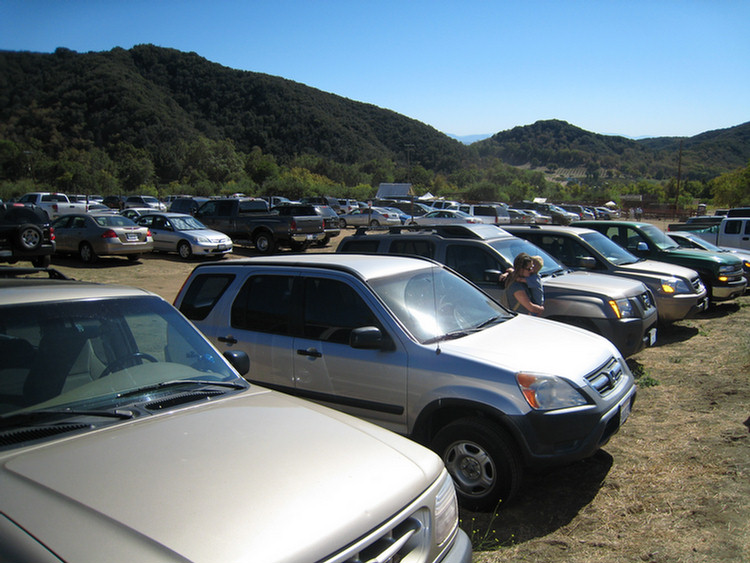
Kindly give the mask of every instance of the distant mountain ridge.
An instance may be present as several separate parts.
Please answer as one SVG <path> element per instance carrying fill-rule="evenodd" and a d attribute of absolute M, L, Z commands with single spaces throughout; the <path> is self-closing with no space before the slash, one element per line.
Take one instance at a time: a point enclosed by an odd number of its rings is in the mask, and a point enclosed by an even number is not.
<path fill-rule="evenodd" d="M 750 160 L 750 122 L 730 128 L 707 132 L 690 138 L 663 137 L 634 140 L 619 136 L 607 136 L 589 132 L 561 120 L 546 120 L 498 133 L 473 145 L 483 157 L 496 157 L 511 165 L 525 165 L 568 168 L 585 167 L 589 169 L 607 170 L 633 177 L 643 176 L 660 179 L 674 175 L 682 145 L 682 166 L 686 178 L 705 180 L 727 171 L 747 165 Z"/>
<path fill-rule="evenodd" d="M 614 177 L 666 179 L 674 176 L 681 142 L 684 178 L 706 179 L 746 165 L 750 159 L 750 122 L 727 129 L 706 132 L 690 138 L 663 137 L 638 140 L 589 132 L 561 120 L 547 120 L 497 133 L 466 145 L 469 136 L 452 137 L 416 120 L 376 106 L 355 101 L 276 76 L 228 68 L 192 53 L 148 45 L 139 45 L 128 50 L 116 48 L 106 52 L 77 53 L 61 47 L 51 54 L 0 51 L 0 137 L 23 146 L 39 147 L 52 155 L 67 149 L 100 148 L 112 154 L 126 145 L 149 153 L 163 181 L 170 181 L 170 168 L 179 157 L 177 144 L 203 138 L 230 142 L 245 154 L 257 147 L 283 161 L 311 153 L 339 163 L 376 163 L 386 160 L 447 174 L 474 166 L 485 166 L 492 158 L 517 167 L 585 169 L 591 174 L 608 174 Z"/>

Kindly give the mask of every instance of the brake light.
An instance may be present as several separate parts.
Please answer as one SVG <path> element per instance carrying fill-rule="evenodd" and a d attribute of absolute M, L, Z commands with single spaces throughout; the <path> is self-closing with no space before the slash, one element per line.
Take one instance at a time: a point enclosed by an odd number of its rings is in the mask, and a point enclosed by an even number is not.
<path fill-rule="evenodd" d="M 54 241 L 55 239 L 54 228 L 52 227 L 50 227 L 49 232 L 50 233 L 49 235 L 50 241 Z"/>
<path fill-rule="evenodd" d="M 52 206 L 53 211 L 57 212 L 58 210 L 58 206 L 55 202 Z"/>
<path fill-rule="evenodd" d="M 108 238 L 118 238 L 118 236 L 113 229 L 108 229 L 108 230 L 103 233 L 102 232 L 101 238 L 107 239 Z"/>
<path fill-rule="evenodd" d="M 290 228 L 292 231 L 296 231 L 297 229 L 296 222 L 293 218 L 290 223 Z"/>

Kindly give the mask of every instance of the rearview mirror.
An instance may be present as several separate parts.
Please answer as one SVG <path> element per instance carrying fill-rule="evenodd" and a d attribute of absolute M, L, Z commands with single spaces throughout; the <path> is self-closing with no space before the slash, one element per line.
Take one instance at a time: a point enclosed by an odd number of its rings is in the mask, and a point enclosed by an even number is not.
<path fill-rule="evenodd" d="M 354 328 L 351 332 L 349 341 L 351 348 L 364 349 L 383 349 L 385 344 L 381 330 L 379 328 L 372 326 Z"/>

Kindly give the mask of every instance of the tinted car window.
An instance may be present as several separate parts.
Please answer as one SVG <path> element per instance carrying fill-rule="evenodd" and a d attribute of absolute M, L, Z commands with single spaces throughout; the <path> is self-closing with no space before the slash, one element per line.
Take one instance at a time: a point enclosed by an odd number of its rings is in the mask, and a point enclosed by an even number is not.
<path fill-rule="evenodd" d="M 484 276 L 484 271 L 490 269 L 503 271 L 505 268 L 494 259 L 491 254 L 482 248 L 476 246 L 456 244 L 447 245 L 446 252 L 446 265 L 457 271 L 470 280 L 475 283 L 483 282 Z"/>
<path fill-rule="evenodd" d="M 234 279 L 234 274 L 220 274 L 216 275 L 198 275 L 187 291 L 180 306 L 180 311 L 189 319 L 198 321 L 205 319 Z"/>
<path fill-rule="evenodd" d="M 379 240 L 348 240 L 342 248 L 342 252 L 353 253 L 377 253 L 379 245 Z"/>
<path fill-rule="evenodd" d="M 262 275 L 250 277 L 241 289 L 232 305 L 231 318 L 231 327 L 240 329 L 253 331 L 287 335 L 292 333 L 292 294 L 294 277 L 275 275 Z"/>
<path fill-rule="evenodd" d="M 367 326 L 380 326 L 375 317 L 367 305 L 351 287 L 340 281 L 323 278 L 306 278 L 305 283 L 304 326 L 304 334 L 307 338 L 344 344 L 348 344 L 352 329 Z"/>
<path fill-rule="evenodd" d="M 430 258 L 434 258 L 435 252 L 434 245 L 428 241 L 420 240 L 394 240 L 391 244 L 389 253 L 395 254 L 416 255 Z"/>

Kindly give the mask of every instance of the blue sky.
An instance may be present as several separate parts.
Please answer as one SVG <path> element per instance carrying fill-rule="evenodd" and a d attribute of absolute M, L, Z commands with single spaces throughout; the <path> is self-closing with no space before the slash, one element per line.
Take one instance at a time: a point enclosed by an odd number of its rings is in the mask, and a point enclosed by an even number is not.
<path fill-rule="evenodd" d="M 689 136 L 750 121 L 750 1 L 746 0 L 457 1 L 259 0 L 255 1 L 131 0 L 0 0 L 0 50 L 51 52 L 61 46 L 80 52 L 101 51 L 147 43 L 197 54 L 225 66 L 284 77 L 324 91 L 396 111 L 451 135 L 490 134 L 544 119 L 560 119 L 592 132 L 630 136 Z"/>

